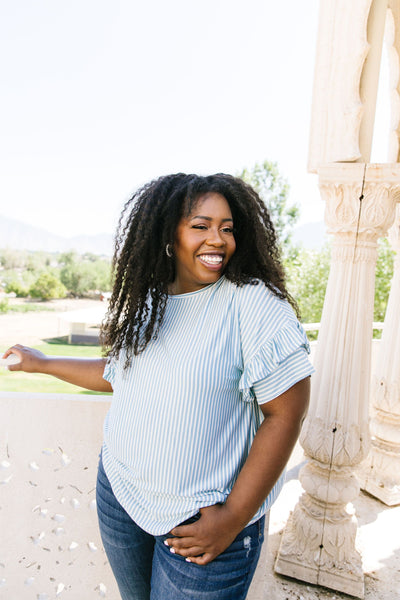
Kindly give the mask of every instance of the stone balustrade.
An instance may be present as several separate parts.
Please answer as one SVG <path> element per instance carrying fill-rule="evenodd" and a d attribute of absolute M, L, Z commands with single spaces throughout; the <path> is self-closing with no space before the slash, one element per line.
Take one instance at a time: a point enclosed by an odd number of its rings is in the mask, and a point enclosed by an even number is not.
<path fill-rule="evenodd" d="M 119 597 L 99 536 L 95 502 L 95 488 L 97 464 L 102 438 L 102 425 L 109 403 L 109 397 L 73 395 L 0 393 L 0 452 L 0 597 L 8 600 L 15 599 L 49 600 L 66 597 L 72 600 L 107 598 L 114 600 Z"/>

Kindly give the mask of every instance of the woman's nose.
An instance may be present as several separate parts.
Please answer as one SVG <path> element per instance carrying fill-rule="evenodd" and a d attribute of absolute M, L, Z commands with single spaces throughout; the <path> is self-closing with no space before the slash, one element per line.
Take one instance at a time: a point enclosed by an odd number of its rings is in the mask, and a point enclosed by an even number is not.
<path fill-rule="evenodd" d="M 218 229 L 210 229 L 208 233 L 209 233 L 208 237 L 207 238 L 207 244 L 215 246 L 220 246 L 224 245 L 224 241 L 222 236 Z"/>

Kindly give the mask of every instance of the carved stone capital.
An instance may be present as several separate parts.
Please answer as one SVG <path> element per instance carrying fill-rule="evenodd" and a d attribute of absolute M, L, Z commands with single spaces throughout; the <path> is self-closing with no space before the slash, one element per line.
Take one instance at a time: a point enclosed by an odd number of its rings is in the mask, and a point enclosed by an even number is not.
<path fill-rule="evenodd" d="M 377 239 L 385 234 L 394 222 L 396 202 L 400 201 L 400 165 L 376 165 L 356 163 L 352 164 L 336 164 L 323 166 L 319 170 L 319 184 L 322 198 L 326 201 L 325 220 L 327 227 L 327 232 L 335 235 L 336 243 L 353 244 L 356 237 L 358 243 L 363 242 L 375 243 Z"/>

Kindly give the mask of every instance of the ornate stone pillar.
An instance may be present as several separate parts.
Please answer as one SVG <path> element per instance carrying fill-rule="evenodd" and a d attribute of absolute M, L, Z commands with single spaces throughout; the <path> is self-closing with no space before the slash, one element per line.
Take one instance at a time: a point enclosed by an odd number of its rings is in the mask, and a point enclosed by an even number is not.
<path fill-rule="evenodd" d="M 362 488 L 389 506 L 400 504 L 400 309 L 400 206 L 398 206 L 396 221 L 389 234 L 389 238 L 396 253 L 394 272 L 379 352 L 377 365 L 373 376 L 371 393 L 372 399 L 372 416 L 370 429 L 372 437 L 371 451 L 361 471 Z"/>
<path fill-rule="evenodd" d="M 319 168 L 319 181 L 321 194 L 326 203 L 325 218 L 328 232 L 333 234 L 332 262 L 322 317 L 315 362 L 316 372 L 313 377 L 310 408 L 301 433 L 300 442 L 309 460 L 299 474 L 304 492 L 289 519 L 284 532 L 275 567 L 278 573 L 360 597 L 365 594 L 361 558 L 355 548 L 356 522 L 350 502 L 359 494 L 359 485 L 354 470 L 367 455 L 369 447 L 368 412 L 375 267 L 377 251 L 377 239 L 386 232 L 394 221 L 396 196 L 399 191 L 400 165 L 366 165 L 358 163 L 338 163 Z"/>

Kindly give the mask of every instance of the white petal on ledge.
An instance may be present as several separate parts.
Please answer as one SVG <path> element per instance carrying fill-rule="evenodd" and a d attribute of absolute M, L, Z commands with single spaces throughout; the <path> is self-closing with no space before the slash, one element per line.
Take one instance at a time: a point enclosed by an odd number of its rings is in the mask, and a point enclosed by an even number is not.
<path fill-rule="evenodd" d="M 61 514 L 55 514 L 52 519 L 57 522 L 61 523 L 65 521 L 65 516 Z"/>
<path fill-rule="evenodd" d="M 42 451 L 42 453 L 49 456 L 54 454 L 54 449 L 50 448 L 44 448 Z"/>
<path fill-rule="evenodd" d="M 38 545 L 41 540 L 45 537 L 45 533 L 43 530 L 37 537 L 31 536 L 31 539 L 35 545 Z"/>
<path fill-rule="evenodd" d="M 96 552 L 98 549 L 94 542 L 90 542 L 89 541 L 88 546 L 91 552 Z"/>
<path fill-rule="evenodd" d="M 4 460 L 0 462 L 0 468 L 3 469 L 8 469 L 11 465 L 10 461 Z"/>
<path fill-rule="evenodd" d="M 107 592 L 107 590 L 106 586 L 102 583 L 100 583 L 99 586 L 99 594 L 101 597 L 105 597 Z"/>
<path fill-rule="evenodd" d="M 4 484 L 8 484 L 12 478 L 13 476 L 14 475 L 10 475 L 9 477 L 5 479 L 0 481 L 0 485 Z"/>
<path fill-rule="evenodd" d="M 30 586 L 35 580 L 35 577 L 29 577 L 24 581 L 26 582 L 24 582 L 26 586 Z"/>
<path fill-rule="evenodd" d="M 65 584 L 61 583 L 59 583 L 57 587 L 56 596 L 57 597 L 63 592 L 65 588 Z"/>
<path fill-rule="evenodd" d="M 72 507 L 75 509 L 78 509 L 80 506 L 80 502 L 75 498 L 73 498 L 70 502 Z"/>
<path fill-rule="evenodd" d="M 67 466 L 71 463 L 72 459 L 66 455 L 64 452 L 61 457 L 61 462 L 63 466 Z"/>
<path fill-rule="evenodd" d="M 29 462 L 29 468 L 34 471 L 38 471 L 40 468 L 38 464 L 34 461 L 33 460 L 30 464 Z"/>
<path fill-rule="evenodd" d="M 70 545 L 68 549 L 71 551 L 76 550 L 74 549 L 78 548 L 79 544 L 78 543 L 73 541 Z"/>

